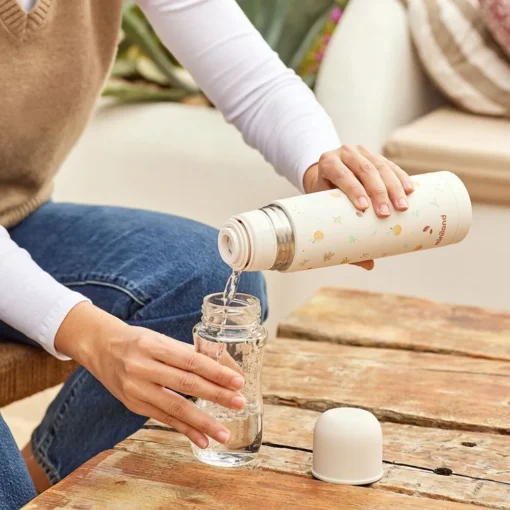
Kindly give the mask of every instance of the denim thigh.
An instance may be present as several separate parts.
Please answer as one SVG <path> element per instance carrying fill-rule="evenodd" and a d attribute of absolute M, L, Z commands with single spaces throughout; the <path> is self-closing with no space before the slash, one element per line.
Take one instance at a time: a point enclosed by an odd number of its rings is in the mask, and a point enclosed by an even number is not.
<path fill-rule="evenodd" d="M 188 343 L 192 343 L 192 327 L 200 320 L 202 299 L 206 294 L 222 291 L 231 271 L 222 261 L 217 250 L 217 230 L 194 221 L 161 213 L 114 207 L 80 205 L 48 202 L 10 232 L 12 239 L 29 252 L 35 261 L 61 283 L 87 296 L 99 307 L 130 324 L 148 328 Z M 94 455 L 114 445 L 140 428 L 146 419 L 130 412 L 118 401 L 84 368 L 79 368 L 67 382 L 50 407 L 42 423 L 32 437 L 32 451 L 52 482 L 56 482 Z M 261 301 L 264 319 L 267 315 L 267 304 L 264 278 L 259 273 L 245 273 L 242 278 L 239 290 L 257 296 Z M 31 342 L 4 324 L 0 324 L 0 336 L 13 340 Z"/>

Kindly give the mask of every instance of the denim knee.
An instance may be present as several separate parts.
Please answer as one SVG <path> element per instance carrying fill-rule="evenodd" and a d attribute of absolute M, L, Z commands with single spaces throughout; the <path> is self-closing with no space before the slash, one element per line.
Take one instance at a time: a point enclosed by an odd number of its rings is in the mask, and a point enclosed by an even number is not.
<path fill-rule="evenodd" d="M 188 343 L 192 342 L 191 332 L 194 325 L 200 320 L 202 303 L 206 295 L 223 292 L 232 270 L 220 257 L 217 246 L 218 231 L 208 226 L 187 220 L 169 218 L 157 225 L 157 231 L 151 234 L 151 238 L 158 239 L 158 246 L 145 251 L 142 257 L 156 249 L 157 255 L 139 261 L 136 266 L 145 269 L 137 284 L 150 299 L 127 320 L 131 324 L 149 328 Z M 261 316 L 264 321 L 267 316 L 267 302 L 265 281 L 261 273 L 242 273 L 238 291 L 256 296 L 261 302 Z M 176 240 L 177 232 L 173 232 L 171 227 L 175 221 L 179 222 L 179 230 L 185 231 L 186 235 L 182 235 Z M 148 226 L 144 232 L 150 232 Z M 169 228 L 169 232 L 165 233 L 165 228 Z M 173 241 L 167 244 L 166 239 Z"/>
<path fill-rule="evenodd" d="M 195 249 L 193 253 L 188 253 L 181 261 L 181 267 L 185 267 L 188 274 L 193 274 L 194 286 L 193 290 L 201 304 L 204 297 L 210 294 L 223 292 L 228 280 L 232 273 L 232 269 L 221 259 L 217 246 L 218 231 L 205 225 L 196 225 L 193 243 Z M 244 272 L 241 276 L 238 291 L 252 295 L 258 298 L 261 304 L 261 317 L 263 321 L 267 319 L 268 311 L 268 305 L 266 283 L 264 276 L 258 272 Z"/>

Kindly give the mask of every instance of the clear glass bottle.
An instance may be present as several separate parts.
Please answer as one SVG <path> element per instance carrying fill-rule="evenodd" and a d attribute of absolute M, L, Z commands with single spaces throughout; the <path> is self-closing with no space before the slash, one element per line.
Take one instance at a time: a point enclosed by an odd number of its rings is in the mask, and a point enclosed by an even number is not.
<path fill-rule="evenodd" d="M 209 448 L 203 450 L 192 444 L 193 452 L 196 458 L 208 464 L 223 467 L 235 467 L 244 465 L 254 460 L 260 448 L 262 440 L 263 404 L 261 385 L 261 373 L 263 353 L 267 338 L 267 332 L 260 322 L 261 309 L 259 300 L 255 297 L 245 294 L 237 294 L 227 307 L 224 303 L 223 293 L 205 296 L 202 309 L 202 321 L 195 326 L 193 333 L 196 350 L 241 373 L 245 379 L 245 384 L 241 392 L 247 401 L 244 410 L 232 410 L 198 398 L 195 404 L 211 415 L 229 429 L 231 436 L 227 444 L 223 445 L 210 438 Z"/>

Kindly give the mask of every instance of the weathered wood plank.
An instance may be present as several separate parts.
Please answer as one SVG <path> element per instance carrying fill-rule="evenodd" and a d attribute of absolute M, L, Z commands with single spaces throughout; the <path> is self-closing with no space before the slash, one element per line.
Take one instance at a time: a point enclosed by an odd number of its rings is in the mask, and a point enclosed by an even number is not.
<path fill-rule="evenodd" d="M 453 305 L 397 295 L 333 288 L 320 289 L 314 297 L 284 320 L 279 326 L 279 336 L 291 338 L 326 341 L 349 345 L 356 345 L 461 355 L 510 361 L 510 312 L 495 311 L 482 308 Z"/>
<path fill-rule="evenodd" d="M 382 423 L 384 443 L 384 462 L 403 464 L 431 471 L 441 468 L 448 468 L 455 474 L 480 479 L 484 478 L 490 480 L 505 483 L 510 487 L 510 436 L 420 427 L 390 423 Z M 265 409 L 264 430 L 264 443 L 312 451 L 313 447 L 313 429 L 320 413 L 291 407 L 266 405 Z"/>
<path fill-rule="evenodd" d="M 419 497 L 470 504 L 503 510 L 508 510 L 510 506 L 510 485 L 482 479 L 478 479 L 455 474 L 447 475 L 441 475 L 429 470 L 394 464 L 385 463 L 385 476 L 381 481 L 373 485 L 373 489 L 380 489 Z M 312 454 L 301 450 L 296 450 L 263 446 L 257 462 L 251 465 L 250 469 L 260 469 L 282 473 L 286 473 L 309 476 L 312 464 Z M 146 456 L 181 456 L 188 457 L 189 444 L 176 438 L 166 436 L 173 433 L 158 430 L 142 436 L 143 439 L 133 440 L 128 440 L 120 447 L 126 450 Z M 164 445 L 169 450 L 163 450 L 160 445 Z"/>
<path fill-rule="evenodd" d="M 418 427 L 383 422 L 385 477 L 372 487 L 429 498 L 449 500 L 500 509 L 510 509 L 510 436 L 506 436 Z M 265 407 L 264 446 L 255 468 L 309 475 L 312 459 L 313 428 L 320 413 L 296 408 L 269 405 Z M 128 448 L 147 455 L 174 454 L 188 455 L 189 445 L 186 440 L 173 437 L 169 429 L 151 421 L 147 428 L 132 436 L 132 440 L 142 444 L 135 445 L 129 444 Z M 145 447 L 149 443 L 165 445 L 165 450 L 153 445 Z"/>
<path fill-rule="evenodd" d="M 427 499 L 449 501 L 504 510 L 510 509 L 510 485 L 455 475 L 442 476 L 428 470 L 398 465 L 386 464 L 384 478 L 372 486 L 372 490 L 384 490 L 394 493 L 399 493 Z M 142 434 L 135 439 L 127 440 L 119 445 L 119 448 L 146 457 L 165 458 L 181 458 L 187 462 L 193 462 L 188 441 L 180 435 L 169 431 L 158 430 Z M 277 447 L 262 446 L 258 459 L 247 469 L 258 471 L 262 470 L 311 477 L 312 456 L 310 452 Z"/>
<path fill-rule="evenodd" d="M 263 390 L 266 403 L 290 405 L 320 411 L 339 406 L 353 406 L 367 409 L 385 421 L 439 428 L 449 428 L 493 433 L 510 434 L 510 363 L 444 355 L 385 349 L 366 348 L 295 340 L 277 339 L 268 343 L 263 370 Z"/>
<path fill-rule="evenodd" d="M 417 498 L 374 489 L 347 487 L 320 482 L 309 477 L 280 473 L 276 477 L 274 472 L 253 468 L 248 475 L 247 470 L 223 470 L 206 466 L 192 459 L 187 445 L 173 453 L 159 444 L 129 440 L 117 449 L 105 452 L 38 498 L 26 507 L 30 510 L 69 509 L 105 510 L 130 509 L 136 510 L 178 508 L 187 509 L 206 508 L 212 510 L 234 509 L 245 510 L 275 509 L 294 510 L 298 501 L 300 509 L 387 510 L 391 508 L 406 510 L 460 510 L 474 507 L 451 502 Z M 165 432 L 179 443 L 187 442 L 180 435 Z M 160 451 L 147 452 L 155 447 Z"/>

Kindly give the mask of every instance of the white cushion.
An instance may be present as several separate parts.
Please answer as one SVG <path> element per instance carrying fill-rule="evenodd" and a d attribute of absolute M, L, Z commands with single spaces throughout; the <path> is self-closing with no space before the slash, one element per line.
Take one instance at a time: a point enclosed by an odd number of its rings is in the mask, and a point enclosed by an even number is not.
<path fill-rule="evenodd" d="M 441 108 L 410 124 L 396 130 L 384 147 L 384 154 L 410 173 L 420 173 L 445 169 L 452 171 L 461 177 L 466 184 L 473 199 L 486 202 L 510 204 L 510 120 L 468 114 L 452 108 Z"/>

